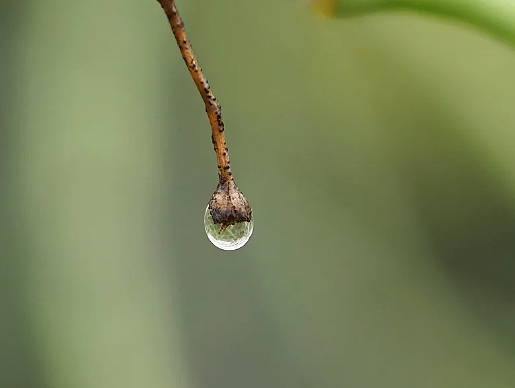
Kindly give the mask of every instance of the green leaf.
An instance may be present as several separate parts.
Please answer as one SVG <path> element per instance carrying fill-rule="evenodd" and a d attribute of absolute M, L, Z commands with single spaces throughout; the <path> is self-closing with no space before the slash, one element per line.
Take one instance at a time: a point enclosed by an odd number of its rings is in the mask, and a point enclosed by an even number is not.
<path fill-rule="evenodd" d="M 515 0 L 509 0 L 313 0 L 312 5 L 316 10 L 329 17 L 348 17 L 383 11 L 410 11 L 430 14 L 453 19 L 477 27 L 499 39 L 515 46 Z"/>

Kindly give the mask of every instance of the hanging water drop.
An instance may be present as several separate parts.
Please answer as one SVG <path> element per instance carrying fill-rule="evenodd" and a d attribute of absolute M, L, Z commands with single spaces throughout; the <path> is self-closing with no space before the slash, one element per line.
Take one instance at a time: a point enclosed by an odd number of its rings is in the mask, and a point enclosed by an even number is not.
<path fill-rule="evenodd" d="M 218 185 L 205 211 L 204 218 L 205 231 L 210 241 L 217 247 L 223 250 L 235 250 L 240 248 L 246 244 L 252 235 L 253 227 L 252 210 L 247 199 L 235 184 L 233 179 L 227 181 L 221 180 Z"/>
<path fill-rule="evenodd" d="M 235 250 L 241 248 L 247 243 L 251 236 L 253 231 L 253 219 L 249 222 L 246 221 L 238 222 L 232 225 L 226 226 L 225 229 L 219 224 L 214 223 L 213 218 L 211 214 L 211 210 L 208 205 L 205 212 L 204 219 L 205 230 L 208 238 L 217 248 L 224 250 Z"/>

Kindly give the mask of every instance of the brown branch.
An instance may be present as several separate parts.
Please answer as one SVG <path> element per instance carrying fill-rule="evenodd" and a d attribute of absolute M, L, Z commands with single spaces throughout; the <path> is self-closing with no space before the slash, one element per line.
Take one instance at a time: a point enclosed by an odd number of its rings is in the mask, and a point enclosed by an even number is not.
<path fill-rule="evenodd" d="M 221 107 L 216 98 L 211 91 L 208 82 L 199 65 L 185 31 L 183 23 L 178 13 L 174 0 L 158 0 L 162 7 L 167 17 L 181 53 L 190 74 L 204 102 L 207 114 L 212 130 L 212 141 L 216 155 L 219 179 L 219 183 L 209 203 L 212 221 L 216 224 L 220 224 L 220 233 L 224 233 L 229 226 L 244 222 L 252 222 L 252 210 L 247 199 L 235 184 L 231 170 L 227 145 L 225 140 L 224 125 L 221 115 Z"/>
<path fill-rule="evenodd" d="M 212 130 L 212 141 L 216 155 L 218 171 L 220 183 L 228 182 L 233 180 L 230 165 L 228 150 L 226 143 L 224 131 L 224 124 L 221 115 L 221 107 L 216 98 L 211 91 L 209 84 L 199 65 L 185 31 L 184 24 L 178 13 L 174 0 L 158 0 L 167 17 L 183 58 L 191 76 L 204 102 L 207 114 Z"/>

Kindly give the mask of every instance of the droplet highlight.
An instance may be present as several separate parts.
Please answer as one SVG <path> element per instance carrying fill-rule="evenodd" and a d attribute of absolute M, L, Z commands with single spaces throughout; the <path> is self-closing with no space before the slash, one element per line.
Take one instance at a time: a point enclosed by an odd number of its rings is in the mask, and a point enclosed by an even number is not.
<path fill-rule="evenodd" d="M 208 239 L 218 248 L 224 250 L 236 250 L 244 246 L 250 238 L 253 232 L 253 219 L 249 222 L 239 222 L 233 225 L 229 225 L 223 231 L 220 223 L 215 224 L 212 218 L 210 209 L 208 204 L 205 211 L 204 220 L 205 229 Z"/>

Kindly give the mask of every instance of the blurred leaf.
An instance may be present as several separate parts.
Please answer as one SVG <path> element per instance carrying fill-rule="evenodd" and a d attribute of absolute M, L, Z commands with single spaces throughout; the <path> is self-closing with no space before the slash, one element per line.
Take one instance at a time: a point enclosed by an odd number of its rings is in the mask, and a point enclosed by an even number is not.
<path fill-rule="evenodd" d="M 515 2 L 510 0 L 463 0 L 459 1 L 453 0 L 312 0 L 312 5 L 315 10 L 329 17 L 346 17 L 384 11 L 403 11 L 422 12 L 455 19 L 480 28 L 500 39 L 515 45 Z"/>

